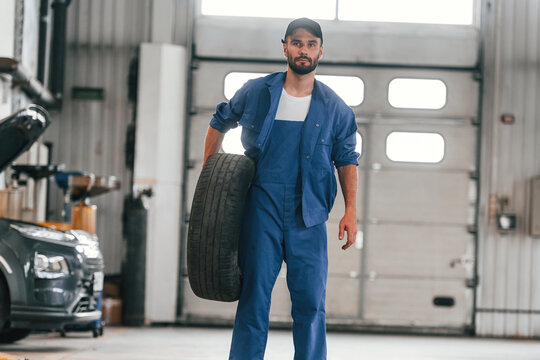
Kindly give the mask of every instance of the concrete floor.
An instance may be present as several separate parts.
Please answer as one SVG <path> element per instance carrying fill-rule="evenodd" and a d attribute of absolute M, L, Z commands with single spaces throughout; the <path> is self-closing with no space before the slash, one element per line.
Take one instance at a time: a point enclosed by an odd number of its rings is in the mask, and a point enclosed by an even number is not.
<path fill-rule="evenodd" d="M 61 338 L 57 333 L 35 334 L 14 344 L 0 346 L 0 360 L 54 360 L 61 359 L 65 360 L 126 359 L 134 360 L 143 359 L 160 360 L 164 359 L 187 360 L 227 360 L 231 329 L 209 328 L 172 327 L 122 328 L 107 327 L 103 337 L 93 338 L 89 332 L 81 333 L 68 333 L 66 338 Z M 468 338 L 455 338 L 420 336 L 374 335 L 348 333 L 328 333 L 328 359 L 333 360 L 489 360 L 540 360 L 540 341 L 526 340 L 507 340 Z M 265 360 L 284 360 L 294 358 L 290 331 L 270 331 Z"/>

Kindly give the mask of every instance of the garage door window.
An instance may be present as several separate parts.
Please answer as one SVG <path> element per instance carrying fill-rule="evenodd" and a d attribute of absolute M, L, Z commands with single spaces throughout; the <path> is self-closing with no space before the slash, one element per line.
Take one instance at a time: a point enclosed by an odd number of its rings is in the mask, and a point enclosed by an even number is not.
<path fill-rule="evenodd" d="M 224 81 L 224 94 L 227 100 L 229 100 L 233 97 L 237 90 L 241 88 L 248 80 L 257 78 L 262 77 L 268 75 L 267 73 L 260 73 L 238 72 L 232 72 L 227 74 Z"/>
<path fill-rule="evenodd" d="M 356 135 L 356 147 L 355 151 L 361 156 L 362 154 L 362 148 L 363 146 L 362 141 L 363 141 L 362 137 L 358 132 Z"/>
<path fill-rule="evenodd" d="M 337 93 L 345 102 L 348 106 L 358 106 L 363 102 L 364 96 L 364 83 L 359 77 L 351 76 L 316 75 L 316 79 L 324 83 Z M 227 100 L 229 100 L 233 97 L 237 90 L 241 88 L 248 80 L 268 75 L 267 73 L 230 72 L 232 73 L 227 74 L 224 81 L 224 94 Z"/>
<path fill-rule="evenodd" d="M 473 25 L 474 5 L 474 0 L 339 0 L 338 18 L 341 20 L 348 20 L 382 22 L 417 23 L 468 25 Z"/>
<path fill-rule="evenodd" d="M 240 126 L 232 129 L 225 134 L 222 145 L 223 150 L 225 153 L 238 154 L 243 155 L 245 150 L 241 142 L 241 131 L 242 127 Z"/>
<path fill-rule="evenodd" d="M 402 78 L 396 78 L 390 82 L 388 89 L 388 100 L 391 105 L 396 108 L 413 109 L 429 109 L 436 110 L 444 107 L 447 99 L 447 88 L 443 81 L 436 79 L 424 79 Z"/>
<path fill-rule="evenodd" d="M 389 159 L 396 162 L 438 163 L 444 158 L 445 150 L 445 143 L 444 139 L 440 134 L 436 133 L 406 132 L 391 132 L 386 139 L 386 154 Z"/>
<path fill-rule="evenodd" d="M 335 19 L 336 13 L 336 0 L 297 0 L 293 1 L 287 0 L 257 1 L 249 0 L 201 0 L 201 13 L 205 15 L 230 16 L 259 17 L 284 18 L 290 18 L 307 17 L 317 19 L 331 20 Z"/>
<path fill-rule="evenodd" d="M 322 82 L 328 86 L 333 90 L 344 100 L 347 105 L 352 106 L 357 106 L 361 104 L 364 99 L 364 83 L 359 77 L 351 76 L 316 75 L 316 79 Z"/>

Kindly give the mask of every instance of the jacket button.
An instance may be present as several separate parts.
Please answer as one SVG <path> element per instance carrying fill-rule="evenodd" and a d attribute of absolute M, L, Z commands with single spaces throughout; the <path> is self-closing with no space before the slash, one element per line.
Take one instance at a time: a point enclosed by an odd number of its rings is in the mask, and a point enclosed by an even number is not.
<path fill-rule="evenodd" d="M 311 157 L 308 155 L 305 157 L 308 159 Z"/>
<path fill-rule="evenodd" d="M 324 143 L 324 139 L 321 139 L 321 142 Z"/>
<path fill-rule="evenodd" d="M 316 127 L 319 127 L 319 123 L 318 124 L 317 122 Z"/>
<path fill-rule="evenodd" d="M 251 128 L 254 128 L 254 125 L 251 125 Z"/>

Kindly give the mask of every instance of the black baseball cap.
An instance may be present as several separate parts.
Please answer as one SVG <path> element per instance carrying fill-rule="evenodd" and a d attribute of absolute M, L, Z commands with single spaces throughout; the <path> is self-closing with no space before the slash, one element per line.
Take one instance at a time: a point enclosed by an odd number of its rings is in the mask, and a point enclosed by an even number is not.
<path fill-rule="evenodd" d="M 323 37 L 321 28 L 319 24 L 315 21 L 305 17 L 299 18 L 290 22 L 286 30 L 284 38 L 282 39 L 282 43 L 286 43 L 287 37 L 291 35 L 296 30 L 300 28 L 305 29 L 313 35 L 321 39 L 321 46 L 323 42 Z"/>

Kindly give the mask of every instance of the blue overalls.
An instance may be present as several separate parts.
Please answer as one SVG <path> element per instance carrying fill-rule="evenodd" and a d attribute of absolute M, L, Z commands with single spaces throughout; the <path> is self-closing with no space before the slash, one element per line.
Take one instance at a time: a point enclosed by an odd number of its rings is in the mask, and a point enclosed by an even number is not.
<path fill-rule="evenodd" d="M 302 199 L 300 172 L 300 145 L 304 122 L 275 120 L 271 132 L 267 145 L 257 161 L 257 171 L 246 201 L 244 219 L 241 235 L 239 251 L 240 265 L 243 271 L 243 284 L 237 311 L 229 360 L 250 360 L 263 359 L 267 340 L 271 293 L 283 261 L 287 263 L 287 282 L 292 302 L 293 336 L 295 351 L 295 359 L 317 360 L 326 359 L 325 292 L 328 266 L 326 224 L 322 223 L 308 228 L 303 224 L 301 203 Z"/>

